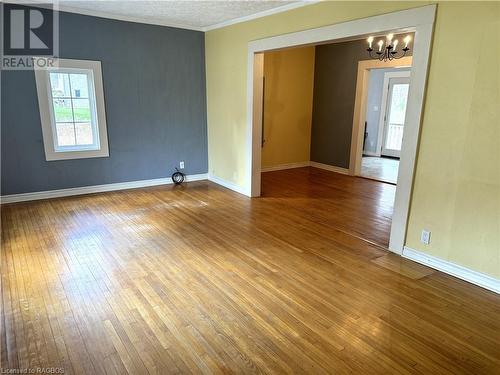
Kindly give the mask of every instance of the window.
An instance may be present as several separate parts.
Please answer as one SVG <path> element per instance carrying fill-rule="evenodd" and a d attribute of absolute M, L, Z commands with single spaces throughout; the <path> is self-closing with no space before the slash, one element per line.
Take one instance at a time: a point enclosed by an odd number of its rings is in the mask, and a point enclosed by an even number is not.
<path fill-rule="evenodd" d="M 46 160 L 56 160 L 101 157 L 109 157 L 102 79 L 101 64 L 97 61 L 58 59 L 53 67 L 36 69 L 35 73 L 40 111 Z"/>

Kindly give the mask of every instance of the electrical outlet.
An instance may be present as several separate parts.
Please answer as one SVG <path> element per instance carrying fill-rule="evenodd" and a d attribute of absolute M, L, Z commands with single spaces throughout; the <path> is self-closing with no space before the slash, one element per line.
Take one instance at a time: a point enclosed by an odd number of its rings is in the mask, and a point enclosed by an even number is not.
<path fill-rule="evenodd" d="M 180 161 L 179 165 L 180 169 L 184 169 L 185 167 L 185 162 L 184 161 Z"/>
<path fill-rule="evenodd" d="M 430 240 L 431 232 L 427 230 L 422 230 L 421 237 L 421 242 L 424 244 L 428 245 L 430 242 Z"/>

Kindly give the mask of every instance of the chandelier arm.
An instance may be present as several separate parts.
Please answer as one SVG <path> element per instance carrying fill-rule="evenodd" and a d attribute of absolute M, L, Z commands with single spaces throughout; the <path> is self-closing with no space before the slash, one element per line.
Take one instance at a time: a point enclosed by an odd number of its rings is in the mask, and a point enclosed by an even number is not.
<path fill-rule="evenodd" d="M 379 56 L 375 55 L 375 57 L 372 53 L 373 50 L 371 49 L 366 50 L 368 51 L 369 55 L 370 58 L 375 59 L 379 58 Z"/>
<path fill-rule="evenodd" d="M 407 50 L 406 48 L 402 50 L 402 54 L 400 56 L 396 56 L 395 54 L 394 58 L 396 59 L 400 59 L 406 56 L 408 49 Z"/>
<path fill-rule="evenodd" d="M 385 47 L 383 51 L 373 53 L 373 49 L 368 47 L 367 51 L 369 55 L 369 57 L 373 59 L 377 59 L 380 61 L 390 61 L 394 59 L 400 59 L 406 56 L 406 55 L 409 50 L 409 48 L 403 48 L 399 54 L 395 51 L 391 50 L 393 49 Z"/>
<path fill-rule="evenodd" d="M 392 59 L 390 51 L 390 48 L 386 48 L 383 55 L 383 61 L 391 61 Z M 382 62 L 382 59 L 381 60 Z"/>

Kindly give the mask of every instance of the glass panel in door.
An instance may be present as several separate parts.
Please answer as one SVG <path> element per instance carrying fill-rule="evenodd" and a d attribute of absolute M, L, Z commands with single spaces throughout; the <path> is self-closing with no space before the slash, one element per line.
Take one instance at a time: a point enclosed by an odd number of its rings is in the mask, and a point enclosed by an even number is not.
<path fill-rule="evenodd" d="M 386 123 L 382 151 L 382 155 L 400 157 L 407 105 L 409 86 L 409 78 L 396 78 L 389 81 L 389 91 L 386 114 Z"/>

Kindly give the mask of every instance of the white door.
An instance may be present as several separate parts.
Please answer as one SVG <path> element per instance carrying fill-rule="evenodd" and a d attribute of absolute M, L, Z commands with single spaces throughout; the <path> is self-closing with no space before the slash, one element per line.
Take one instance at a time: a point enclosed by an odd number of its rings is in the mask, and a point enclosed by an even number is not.
<path fill-rule="evenodd" d="M 389 78 L 387 98 L 384 120 L 384 129 L 381 153 L 381 155 L 396 157 L 400 157 L 407 105 L 409 88 L 409 77 Z"/>

